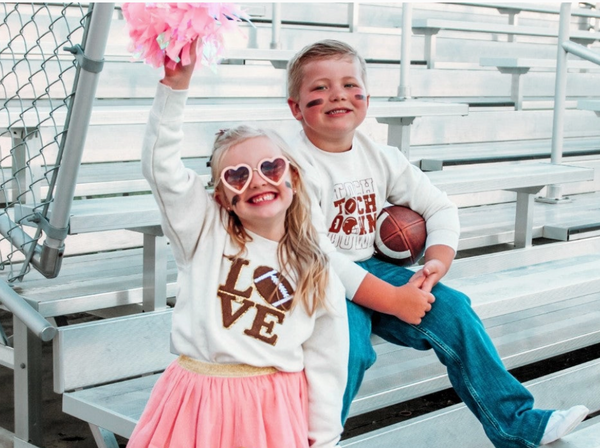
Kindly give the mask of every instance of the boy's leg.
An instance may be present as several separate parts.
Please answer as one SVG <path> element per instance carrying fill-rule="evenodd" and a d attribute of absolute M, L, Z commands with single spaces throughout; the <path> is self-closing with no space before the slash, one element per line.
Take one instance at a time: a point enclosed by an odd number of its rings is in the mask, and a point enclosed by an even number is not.
<path fill-rule="evenodd" d="M 431 311 L 427 313 L 420 325 L 409 325 L 392 316 L 375 313 L 372 320 L 373 332 L 393 343 L 412 347 L 421 350 L 433 349 L 440 360 L 447 368 L 450 380 L 457 393 L 482 424 L 487 435 L 496 447 L 509 448 L 538 446 L 552 411 L 533 410 L 533 396 L 505 368 L 481 321 L 470 306 L 470 300 L 465 295 L 439 283 L 432 292 L 436 298 Z M 360 264 L 374 275 L 397 286 L 405 284 L 413 272 L 372 258 Z"/>
<path fill-rule="evenodd" d="M 349 331 L 349 339 L 350 345 L 347 383 L 344 397 L 342 415 L 342 425 L 346 421 L 351 403 L 356 395 L 361 384 L 366 370 L 373 365 L 376 359 L 376 354 L 371 344 L 371 319 L 373 311 L 347 300 L 347 308 Z"/>

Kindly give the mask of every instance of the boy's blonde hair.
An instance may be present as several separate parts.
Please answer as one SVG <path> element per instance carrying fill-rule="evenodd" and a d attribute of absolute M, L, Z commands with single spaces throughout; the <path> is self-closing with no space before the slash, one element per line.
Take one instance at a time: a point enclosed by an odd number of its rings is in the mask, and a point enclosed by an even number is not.
<path fill-rule="evenodd" d="M 329 259 L 319 245 L 319 236 L 312 222 L 310 210 L 311 203 L 298 165 L 290 155 L 287 144 L 275 131 L 245 125 L 241 125 L 234 128 L 219 132 L 215 140 L 211 160 L 211 170 L 216 193 L 224 196 L 223 186 L 220 177 L 221 161 L 227 150 L 249 139 L 265 136 L 281 149 L 283 155 L 289 160 L 293 186 L 295 190 L 291 204 L 286 212 L 285 223 L 285 233 L 278 245 L 278 260 L 285 274 L 290 275 L 297 282 L 292 307 L 301 302 L 309 314 L 313 314 L 318 307 L 325 306 L 327 285 L 329 280 L 328 267 Z M 232 238 L 241 248 L 237 256 L 244 252 L 246 242 L 253 241 L 247 233 L 237 215 L 231 210 L 228 218 L 227 229 Z"/>
<path fill-rule="evenodd" d="M 303 78 L 303 69 L 306 64 L 313 61 L 323 59 L 351 57 L 359 61 L 361 68 L 362 79 L 366 87 L 367 84 L 367 69 L 365 61 L 353 47 L 343 42 L 331 39 L 325 39 L 307 46 L 301 50 L 288 62 L 287 69 L 288 98 L 298 100 L 299 92 Z"/>

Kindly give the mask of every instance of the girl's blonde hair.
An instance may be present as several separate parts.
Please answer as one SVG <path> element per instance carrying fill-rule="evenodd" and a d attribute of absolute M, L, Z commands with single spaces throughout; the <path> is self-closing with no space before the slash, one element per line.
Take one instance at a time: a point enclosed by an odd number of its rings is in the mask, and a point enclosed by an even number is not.
<path fill-rule="evenodd" d="M 367 87 L 367 67 L 364 58 L 351 46 L 341 41 L 330 39 L 325 39 L 309 45 L 300 50 L 287 64 L 287 79 L 288 97 L 297 101 L 303 78 L 303 70 L 307 63 L 317 60 L 328 59 L 339 59 L 347 57 L 355 58 L 359 62 L 361 69 L 362 80 Z"/>
<path fill-rule="evenodd" d="M 312 315 L 318 307 L 325 306 L 327 285 L 329 280 L 328 267 L 329 258 L 322 250 L 319 244 L 319 236 L 311 221 L 310 200 L 298 165 L 289 154 L 288 146 L 276 132 L 268 129 L 261 129 L 246 125 L 241 125 L 231 129 L 219 131 L 214 143 L 211 164 L 212 177 L 215 187 L 215 193 L 224 196 L 223 186 L 220 177 L 221 160 L 227 150 L 249 139 L 265 136 L 281 149 L 283 155 L 289 160 L 293 187 L 296 191 L 285 216 L 285 233 L 278 245 L 278 260 L 285 274 L 290 275 L 297 281 L 292 306 L 302 303 L 308 313 Z M 253 241 L 247 233 L 237 215 L 231 210 L 228 218 L 227 229 L 232 238 L 241 248 L 236 257 L 244 252 L 246 242 Z"/>

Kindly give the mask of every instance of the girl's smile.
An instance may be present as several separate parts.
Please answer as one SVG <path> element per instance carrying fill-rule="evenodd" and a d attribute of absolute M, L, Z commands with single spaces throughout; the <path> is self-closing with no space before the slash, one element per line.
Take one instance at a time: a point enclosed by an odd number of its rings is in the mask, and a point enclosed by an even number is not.
<path fill-rule="evenodd" d="M 219 169 L 221 173 L 221 188 L 215 191 L 215 196 L 222 205 L 236 214 L 245 228 L 263 237 L 277 241 L 281 239 L 285 231 L 285 219 L 286 213 L 293 199 L 292 180 L 287 160 L 283 156 L 280 148 L 267 137 L 256 137 L 243 141 L 227 150 L 221 159 Z"/>

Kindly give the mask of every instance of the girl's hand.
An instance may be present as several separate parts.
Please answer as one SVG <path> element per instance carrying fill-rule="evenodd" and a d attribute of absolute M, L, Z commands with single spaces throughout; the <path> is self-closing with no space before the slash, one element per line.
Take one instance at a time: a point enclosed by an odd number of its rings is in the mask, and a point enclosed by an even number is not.
<path fill-rule="evenodd" d="M 190 64 L 183 66 L 180 60 L 173 69 L 168 68 L 168 64 L 170 60 L 167 55 L 165 57 L 164 66 L 165 76 L 160 82 L 170 87 L 174 90 L 185 90 L 189 88 L 190 82 L 196 63 L 197 58 L 196 49 L 198 38 L 191 42 L 190 51 Z"/>

